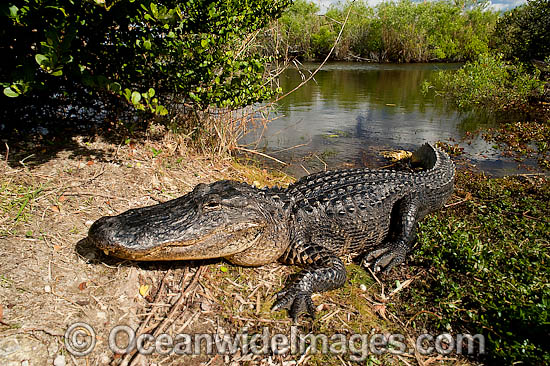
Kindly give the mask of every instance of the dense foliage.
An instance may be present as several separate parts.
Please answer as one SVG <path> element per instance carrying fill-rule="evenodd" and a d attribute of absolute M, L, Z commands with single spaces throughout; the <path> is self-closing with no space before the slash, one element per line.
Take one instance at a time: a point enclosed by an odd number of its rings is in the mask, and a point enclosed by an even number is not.
<path fill-rule="evenodd" d="M 415 256 L 418 263 L 425 263 L 432 269 L 422 281 L 422 286 L 416 286 L 411 291 L 410 305 L 413 311 L 418 308 L 431 309 L 439 318 L 430 317 L 441 328 L 455 332 L 482 333 L 486 339 L 485 347 L 490 364 L 503 364 L 546 365 L 550 364 L 550 349 L 547 341 L 550 309 L 550 290 L 548 286 L 550 251 L 548 244 L 548 235 L 550 228 L 547 218 L 550 214 L 548 203 L 550 199 L 550 187 L 545 179 L 523 182 L 515 178 L 508 178 L 487 180 L 468 173 L 459 176 L 458 185 L 472 194 L 471 199 L 456 208 L 436 216 L 430 216 L 420 226 L 419 241 L 420 247 Z"/>
<path fill-rule="evenodd" d="M 449 61 L 460 61 L 474 59 L 480 54 L 488 51 L 489 38 L 497 18 L 497 13 L 485 9 L 483 5 L 463 8 L 463 4 L 446 1 L 424 2 L 420 3 L 407 0 L 396 2 L 383 2 L 373 8 L 364 1 L 349 2 L 331 7 L 323 16 L 318 15 L 319 9 L 315 4 L 302 0 L 298 0 L 286 11 L 275 26 L 277 32 L 270 32 L 266 40 L 270 50 L 276 49 L 281 53 L 286 53 L 285 45 L 294 54 L 302 55 L 305 59 L 322 58 L 328 54 L 349 11 L 349 18 L 340 41 L 336 46 L 333 59 L 365 59 L 383 62 L 421 62 L 438 60 Z"/>
<path fill-rule="evenodd" d="M 550 0 L 528 0 L 527 4 L 520 6 L 509 11 L 502 16 L 497 23 L 495 31 L 495 47 L 504 54 L 506 58 L 516 58 L 524 62 L 529 62 L 534 59 L 542 61 L 546 58 L 550 56 Z"/>
<path fill-rule="evenodd" d="M 7 106 L 33 106 L 35 110 L 43 113 L 48 108 L 37 105 L 62 103 L 72 109 L 82 105 L 90 107 L 97 103 L 104 106 L 107 101 L 127 101 L 138 109 L 162 115 L 169 113 L 165 106 L 170 102 L 173 109 L 184 104 L 203 109 L 210 105 L 234 108 L 270 97 L 274 92 L 264 78 L 266 59 L 248 52 L 247 37 L 267 24 L 281 13 L 289 1 L 265 0 L 250 2 L 244 0 L 218 1 L 198 0 L 179 1 L 173 0 L 96 1 L 56 0 L 12 0 L 0 5 L 0 46 L 3 56 L 0 60 L 0 81 L 3 91 L 1 99 L 4 113 Z M 61 109 L 56 105 L 54 114 Z"/>
<path fill-rule="evenodd" d="M 451 72 L 445 71 L 440 71 L 434 81 L 438 93 L 450 99 L 460 108 L 469 109 L 477 107 L 482 107 L 494 110 L 501 110 L 513 107 L 518 107 L 528 102 L 529 98 L 537 95 L 542 92 L 543 83 L 539 78 L 540 71 L 536 70 L 530 72 L 521 64 L 515 64 L 504 60 L 501 54 L 492 55 L 488 53 L 479 56 L 477 60 L 467 63 L 456 71 Z M 426 93 L 432 85 L 426 82 L 423 86 Z"/>

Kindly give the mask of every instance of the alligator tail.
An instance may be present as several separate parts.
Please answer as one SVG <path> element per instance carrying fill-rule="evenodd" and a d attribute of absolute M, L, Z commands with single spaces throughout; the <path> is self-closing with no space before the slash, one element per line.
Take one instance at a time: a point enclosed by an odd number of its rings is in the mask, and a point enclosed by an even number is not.
<path fill-rule="evenodd" d="M 411 164 L 416 166 L 420 166 L 426 170 L 432 169 L 436 164 L 438 159 L 438 155 L 436 150 L 430 143 L 426 143 L 413 152 L 411 159 Z"/>

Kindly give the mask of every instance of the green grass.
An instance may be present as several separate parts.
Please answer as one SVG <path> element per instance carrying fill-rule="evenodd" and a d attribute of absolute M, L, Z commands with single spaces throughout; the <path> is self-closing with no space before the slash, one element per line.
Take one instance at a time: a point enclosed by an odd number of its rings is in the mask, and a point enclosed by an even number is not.
<path fill-rule="evenodd" d="M 487 179 L 468 173 L 463 173 L 458 176 L 457 186 L 473 195 L 470 200 L 429 217 L 421 223 L 419 233 L 419 247 L 415 254 L 416 265 L 428 267 L 428 275 L 408 289 L 401 310 L 412 315 L 422 309 L 427 309 L 436 316 L 424 315 L 425 322 L 436 328 L 457 332 L 480 333 L 486 337 L 486 361 L 492 364 L 512 364 L 518 362 L 527 365 L 542 365 L 550 363 L 550 349 L 548 345 L 550 300 L 550 246 L 549 242 L 550 232 L 550 186 L 547 180 L 529 182 L 537 178 L 515 178 Z"/>
<path fill-rule="evenodd" d="M 21 184 L 16 184 L 7 182 L 3 182 L 0 188 L 0 211 L 5 219 L 1 222 L 0 229 L 0 236 L 3 236 L 15 234 L 14 227 L 21 222 L 26 222 L 30 219 L 31 213 L 31 207 L 34 200 L 40 195 L 43 190 L 43 186 L 32 186 Z"/>

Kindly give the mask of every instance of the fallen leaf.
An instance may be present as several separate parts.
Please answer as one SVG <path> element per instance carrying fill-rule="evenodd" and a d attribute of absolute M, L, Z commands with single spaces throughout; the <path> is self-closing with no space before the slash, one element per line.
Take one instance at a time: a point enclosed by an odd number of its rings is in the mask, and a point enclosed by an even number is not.
<path fill-rule="evenodd" d="M 142 297 L 146 297 L 148 294 L 150 290 L 150 286 L 148 285 L 141 285 L 139 289 L 139 292 Z"/>
<path fill-rule="evenodd" d="M 94 161 L 92 160 L 89 161 L 85 164 L 89 166 L 94 164 Z"/>
<path fill-rule="evenodd" d="M 61 246 L 59 245 L 55 245 L 53 246 L 54 250 L 59 251 L 61 248 Z"/>
<path fill-rule="evenodd" d="M 3 308 L 1 304 L 0 305 L 0 322 L 4 321 L 3 320 Z"/>
<path fill-rule="evenodd" d="M 87 283 L 85 282 L 81 282 L 83 283 L 80 283 L 78 287 L 80 291 L 81 290 L 82 291 L 87 288 Z"/>
<path fill-rule="evenodd" d="M 51 206 L 50 209 L 55 212 L 60 212 L 60 211 L 59 207 L 54 205 L 55 206 Z"/>

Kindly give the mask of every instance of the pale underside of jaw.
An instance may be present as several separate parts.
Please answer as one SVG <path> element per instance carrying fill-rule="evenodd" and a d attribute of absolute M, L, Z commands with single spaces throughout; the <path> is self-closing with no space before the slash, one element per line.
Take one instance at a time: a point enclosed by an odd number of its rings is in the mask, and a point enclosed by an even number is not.
<path fill-rule="evenodd" d="M 262 235 L 264 226 L 263 224 L 253 223 L 243 223 L 243 224 L 231 226 L 230 228 L 225 227 L 215 230 L 201 238 L 192 240 L 167 242 L 148 250 L 137 251 L 128 249 L 120 244 L 113 249 L 108 249 L 104 248 L 103 251 L 106 255 L 114 255 L 121 258 L 127 259 L 144 261 L 167 260 L 193 260 L 215 258 L 219 258 L 235 254 L 244 251 L 257 243 Z"/>

